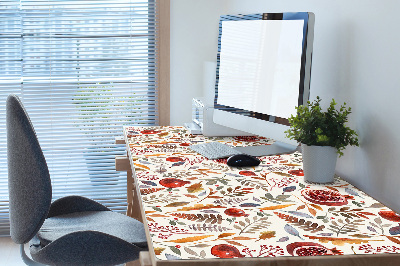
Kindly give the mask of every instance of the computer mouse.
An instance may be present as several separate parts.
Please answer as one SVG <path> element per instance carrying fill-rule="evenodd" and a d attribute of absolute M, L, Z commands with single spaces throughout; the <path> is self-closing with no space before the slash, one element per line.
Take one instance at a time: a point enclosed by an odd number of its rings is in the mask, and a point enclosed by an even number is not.
<path fill-rule="evenodd" d="M 236 154 L 238 155 L 233 155 L 228 158 L 227 160 L 227 164 L 228 166 L 239 167 L 253 166 L 257 166 L 260 164 L 260 160 L 258 158 L 245 154 Z"/>

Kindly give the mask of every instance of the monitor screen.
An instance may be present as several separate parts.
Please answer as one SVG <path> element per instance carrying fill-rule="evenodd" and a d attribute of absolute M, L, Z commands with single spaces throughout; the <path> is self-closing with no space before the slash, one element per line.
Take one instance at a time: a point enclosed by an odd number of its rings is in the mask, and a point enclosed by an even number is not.
<path fill-rule="evenodd" d="M 270 13 L 247 15 L 233 15 L 221 16 L 220 27 L 214 107 L 214 122 L 225 126 L 274 139 L 283 142 L 296 144 L 286 138 L 284 133 L 288 125 L 287 118 L 296 113 L 295 107 L 308 102 L 310 84 L 314 15 L 308 12 L 290 13 Z"/>
<path fill-rule="evenodd" d="M 298 102 L 303 34 L 302 33 L 304 20 L 250 20 L 246 21 L 222 21 L 222 28 L 220 63 L 220 69 L 217 104 L 234 107 L 249 111 L 287 118 L 294 113 Z"/>

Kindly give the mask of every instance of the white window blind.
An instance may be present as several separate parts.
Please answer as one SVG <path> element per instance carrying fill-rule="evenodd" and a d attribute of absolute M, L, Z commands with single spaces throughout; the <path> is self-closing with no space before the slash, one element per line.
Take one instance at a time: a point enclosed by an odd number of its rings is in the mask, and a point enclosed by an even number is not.
<path fill-rule="evenodd" d="M 53 188 L 53 200 L 66 195 L 82 195 L 96 200 L 117 211 L 124 211 L 126 207 L 126 173 L 115 171 L 114 159 L 116 155 L 125 155 L 125 147 L 114 144 L 116 136 L 122 136 L 122 125 L 158 125 L 157 96 L 157 21 L 155 1 L 111 0 L 84 1 L 78 0 L 2 0 L 0 4 L 0 183 L 0 235 L 9 235 L 5 111 L 5 101 L 8 94 L 15 93 L 21 98 L 32 120 L 49 167 Z"/>

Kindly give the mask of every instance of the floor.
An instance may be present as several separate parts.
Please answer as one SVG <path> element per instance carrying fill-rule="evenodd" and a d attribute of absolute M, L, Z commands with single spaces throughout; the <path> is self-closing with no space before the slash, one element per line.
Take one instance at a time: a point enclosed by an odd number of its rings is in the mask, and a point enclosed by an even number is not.
<path fill-rule="evenodd" d="M 22 260 L 21 256 L 20 255 L 20 246 L 16 244 L 12 241 L 10 237 L 0 237 L 0 266 L 24 266 L 25 264 Z M 125 265 L 127 266 L 140 266 L 140 264 L 138 260 L 136 261 L 130 262 Z M 29 250 L 27 249 L 27 245 L 25 245 L 25 251 L 28 255 L 29 254 Z"/>
<path fill-rule="evenodd" d="M 11 238 L 7 237 L 0 237 L 0 266 L 21 266 L 25 265 L 21 258 L 20 253 L 20 246 L 12 242 Z"/>

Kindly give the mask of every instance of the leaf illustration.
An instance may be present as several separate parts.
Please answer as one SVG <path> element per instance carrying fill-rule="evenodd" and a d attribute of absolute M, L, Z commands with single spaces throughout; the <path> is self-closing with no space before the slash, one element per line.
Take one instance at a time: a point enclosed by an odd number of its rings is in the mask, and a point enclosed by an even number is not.
<path fill-rule="evenodd" d="M 255 197 L 253 197 L 253 200 L 257 202 L 261 202 L 261 200 Z"/>
<path fill-rule="evenodd" d="M 206 255 L 206 254 L 204 250 L 203 249 L 200 253 L 200 255 L 203 259 Z"/>
<path fill-rule="evenodd" d="M 229 198 L 225 199 L 219 199 L 214 201 L 214 204 L 226 206 L 229 205 L 237 205 L 237 204 L 242 202 L 248 199 L 246 198 Z"/>
<path fill-rule="evenodd" d="M 191 255 L 199 257 L 198 256 L 200 255 L 196 254 L 198 253 L 189 248 L 185 246 L 184 249 L 187 253 Z"/>
<path fill-rule="evenodd" d="M 205 224 L 197 224 L 189 225 L 189 228 L 194 231 L 205 231 L 218 232 L 222 232 L 231 230 L 230 228 L 219 226 L 221 225 L 213 224 L 207 224 L 203 223 Z"/>
<path fill-rule="evenodd" d="M 378 232 L 372 227 L 371 226 L 367 226 L 367 230 L 368 229 L 373 232 L 376 233 Z"/>
<path fill-rule="evenodd" d="M 316 210 L 311 208 L 308 208 L 308 211 L 314 216 L 316 216 Z"/>
<path fill-rule="evenodd" d="M 379 208 L 386 207 L 382 204 L 377 202 L 378 203 L 375 203 L 368 207 L 369 208 Z"/>
<path fill-rule="evenodd" d="M 360 195 L 355 191 L 349 188 L 345 188 L 345 192 L 351 195 L 358 196 Z"/>
<path fill-rule="evenodd" d="M 177 207 L 186 205 L 190 203 L 191 202 L 173 202 L 175 203 L 171 203 L 165 206 L 166 207 Z"/>
<path fill-rule="evenodd" d="M 188 187 L 187 188 L 188 193 L 195 193 L 203 190 L 202 184 L 200 183 L 196 183 L 194 184 L 193 184 Z"/>
<path fill-rule="evenodd" d="M 314 217 L 306 213 L 301 212 L 297 211 L 286 211 L 289 213 L 293 215 L 294 215 L 306 218 L 314 218 Z"/>
<path fill-rule="evenodd" d="M 224 240 L 227 242 L 232 245 L 237 246 L 245 246 L 243 245 L 238 242 L 230 240 Z"/>
<path fill-rule="evenodd" d="M 285 214 L 276 212 L 274 212 L 278 217 L 290 223 L 292 223 L 306 231 L 311 231 L 309 232 L 315 233 L 319 231 L 322 231 L 325 227 L 324 225 L 320 225 L 320 226 L 316 223 L 311 222 L 313 221 L 306 221 L 303 219 L 299 219 L 290 215 Z M 334 223 L 334 221 L 331 222 Z"/>
<path fill-rule="evenodd" d="M 295 204 L 286 204 L 284 205 L 277 205 L 265 207 L 260 209 L 261 210 L 275 210 L 285 208 L 293 205 Z"/>
<path fill-rule="evenodd" d="M 337 191 L 339 190 L 335 188 L 330 186 L 324 186 L 327 188 L 331 190 L 339 192 Z"/>
<path fill-rule="evenodd" d="M 289 238 L 289 237 L 286 236 L 281 238 L 276 242 L 284 242 L 290 239 Z"/>
<path fill-rule="evenodd" d="M 212 214 L 194 214 L 176 213 L 172 213 L 171 215 L 176 217 L 186 219 L 192 221 L 210 223 L 214 224 L 216 223 L 221 224 L 222 222 L 222 217 L 219 213 L 218 215 Z"/>
<path fill-rule="evenodd" d="M 228 237 L 237 233 L 223 233 L 219 235 L 218 234 L 218 238 L 223 238 Z"/>
<path fill-rule="evenodd" d="M 197 244 L 190 247 L 202 248 L 205 248 L 211 246 L 209 244 L 199 243 L 201 244 Z"/>
<path fill-rule="evenodd" d="M 259 240 L 263 240 L 275 237 L 276 233 L 275 231 L 267 231 L 265 232 L 261 232 L 260 237 L 259 235 Z"/>
<path fill-rule="evenodd" d="M 320 206 L 316 204 L 310 204 L 312 207 L 321 211 L 323 211 L 323 208 Z"/>
<path fill-rule="evenodd" d="M 275 174 L 286 177 L 292 177 L 292 175 L 280 172 L 272 172 Z"/>
<path fill-rule="evenodd" d="M 321 237 L 305 235 L 304 236 L 310 239 L 316 239 L 320 241 L 321 243 L 325 243 L 332 242 L 332 244 L 342 246 L 347 243 L 348 244 L 357 244 L 368 243 L 371 241 L 382 241 L 380 240 L 374 240 L 356 239 L 344 238 L 326 237 Z"/>
<path fill-rule="evenodd" d="M 141 195 L 146 195 L 162 190 L 166 189 L 164 188 L 147 188 L 143 189 L 140 189 L 140 191 Z"/>
<path fill-rule="evenodd" d="M 179 260 L 182 258 L 169 254 L 165 254 L 165 256 L 167 259 L 168 260 Z"/>
<path fill-rule="evenodd" d="M 350 236 L 358 238 L 371 238 L 371 236 L 363 234 L 352 234 L 354 235 L 350 235 Z"/>
<path fill-rule="evenodd" d="M 307 206 L 304 205 L 299 206 L 296 210 L 298 211 L 305 208 Z"/>
<path fill-rule="evenodd" d="M 135 166 L 142 169 L 150 170 L 150 168 L 144 165 L 138 163 L 134 163 Z"/>
<path fill-rule="evenodd" d="M 351 233 L 359 231 L 358 226 L 363 225 L 364 220 L 358 219 L 360 220 L 351 220 L 347 218 L 346 218 L 344 222 L 341 218 L 336 221 L 340 223 L 343 224 L 339 226 L 337 223 L 331 223 L 334 225 L 330 225 L 330 229 L 329 227 L 328 229 L 336 233 L 337 237 L 340 234 L 344 234 Z"/>
<path fill-rule="evenodd" d="M 388 239 L 397 244 L 400 244 L 400 240 L 396 239 L 395 237 L 387 236 L 386 236 Z"/>
<path fill-rule="evenodd" d="M 169 242 L 178 243 L 184 243 L 198 241 L 212 236 L 214 235 L 199 235 L 201 236 L 188 237 L 174 240 L 170 240 Z"/>
<path fill-rule="evenodd" d="M 239 236 L 237 237 L 232 238 L 232 240 L 251 240 L 256 238 L 244 237 Z"/>
<path fill-rule="evenodd" d="M 293 227 L 288 224 L 286 224 L 284 228 L 285 231 L 290 234 L 294 236 L 296 236 L 303 240 L 304 240 L 299 234 L 299 232 Z"/>
<path fill-rule="evenodd" d="M 155 255 L 160 255 L 162 252 L 163 250 L 164 252 L 165 248 L 157 247 L 155 248 L 154 249 Z"/>
<path fill-rule="evenodd" d="M 295 190 L 296 190 L 296 186 L 291 186 L 283 188 L 283 193 L 287 192 L 291 192 Z"/>
<path fill-rule="evenodd" d="M 151 181 L 143 180 L 145 181 L 142 180 L 141 182 L 147 185 L 156 186 L 157 186 L 157 184 Z"/>
<path fill-rule="evenodd" d="M 167 215 L 159 214 L 157 213 L 153 213 L 155 214 L 151 214 L 147 216 L 148 218 L 148 216 L 155 217 L 170 217 Z"/>
<path fill-rule="evenodd" d="M 199 198 L 195 195 L 187 194 L 183 194 L 186 196 L 192 198 Z"/>
<path fill-rule="evenodd" d="M 397 226 L 393 227 L 389 229 L 389 233 L 392 235 L 396 235 L 400 234 L 400 226 Z"/>
<path fill-rule="evenodd" d="M 181 255 L 181 251 L 177 248 L 174 246 L 170 246 L 170 249 L 175 253 L 179 255 Z"/>
<path fill-rule="evenodd" d="M 183 211 L 200 210 L 206 209 L 221 208 L 226 208 L 222 206 L 218 206 L 213 204 L 202 205 L 204 204 L 195 204 L 194 206 L 188 207 L 183 207 L 183 208 L 176 210 L 179 211 Z"/>

